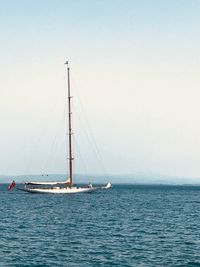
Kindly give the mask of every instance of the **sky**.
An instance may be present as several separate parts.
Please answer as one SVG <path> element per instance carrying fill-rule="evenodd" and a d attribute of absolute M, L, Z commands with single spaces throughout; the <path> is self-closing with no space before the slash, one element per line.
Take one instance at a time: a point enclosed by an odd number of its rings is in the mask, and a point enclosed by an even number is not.
<path fill-rule="evenodd" d="M 199 103 L 200 95 L 199 89 L 200 79 L 200 55 L 199 51 L 200 43 L 200 0 L 172 0 L 164 1 L 156 0 L 126 1 L 114 0 L 75 0 L 33 0 L 0 0 L 0 120 L 1 124 L 0 139 L 0 174 L 5 175 L 53 173 L 65 173 L 67 169 L 66 156 L 67 145 L 66 140 L 66 95 L 67 85 L 65 61 L 69 59 L 71 71 L 71 84 L 73 97 L 74 167 L 75 173 L 110 173 L 115 174 L 156 173 L 172 176 L 200 177 L 200 107 Z"/>

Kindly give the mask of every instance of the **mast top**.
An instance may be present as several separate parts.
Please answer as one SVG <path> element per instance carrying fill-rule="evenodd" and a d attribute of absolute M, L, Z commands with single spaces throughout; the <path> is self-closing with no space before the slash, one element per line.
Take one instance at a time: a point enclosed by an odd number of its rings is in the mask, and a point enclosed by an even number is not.
<path fill-rule="evenodd" d="M 69 64 L 68 59 L 64 64 L 67 65 L 68 68 L 69 66 L 68 62 Z"/>

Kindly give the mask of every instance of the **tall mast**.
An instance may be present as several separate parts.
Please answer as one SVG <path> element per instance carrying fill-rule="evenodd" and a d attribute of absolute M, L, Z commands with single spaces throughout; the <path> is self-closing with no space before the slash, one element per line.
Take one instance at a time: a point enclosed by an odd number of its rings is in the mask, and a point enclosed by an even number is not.
<path fill-rule="evenodd" d="M 73 157 L 72 154 L 72 132 L 71 115 L 72 115 L 71 110 L 71 100 L 70 83 L 70 69 L 67 61 L 65 64 L 67 65 L 68 84 L 68 128 L 69 144 L 69 173 L 70 189 L 72 186 L 72 171 L 73 173 L 72 166 Z"/>

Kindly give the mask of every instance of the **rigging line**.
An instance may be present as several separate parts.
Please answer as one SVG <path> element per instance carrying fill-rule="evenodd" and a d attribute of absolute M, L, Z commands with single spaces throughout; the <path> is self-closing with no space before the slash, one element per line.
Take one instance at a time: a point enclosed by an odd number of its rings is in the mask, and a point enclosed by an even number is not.
<path fill-rule="evenodd" d="M 89 176 L 88 173 L 86 166 L 81 153 L 79 147 L 78 143 L 75 137 L 74 139 L 74 143 L 76 147 L 77 152 L 80 158 L 80 160 L 84 169 L 85 175 L 88 176 Z"/>
<path fill-rule="evenodd" d="M 59 125 L 58 127 L 58 125 L 57 126 L 57 130 L 55 134 L 52 142 L 50 146 L 49 151 L 46 162 L 44 162 L 43 169 L 45 170 L 47 167 L 50 161 L 54 162 L 53 161 L 54 158 L 55 160 L 55 154 L 57 149 L 58 143 L 58 137 L 61 131 L 60 127 L 59 127 L 60 125 L 63 125 L 63 123 L 65 116 L 65 108 L 64 106 L 62 116 L 59 121 Z"/>
<path fill-rule="evenodd" d="M 95 153 L 97 159 L 101 170 L 103 172 L 104 176 L 106 176 L 106 172 L 107 174 L 105 167 L 104 162 L 102 158 L 101 154 L 96 143 L 94 136 L 92 133 L 91 129 L 89 125 L 89 123 L 85 115 L 84 120 L 85 118 L 86 127 L 84 126 L 85 133 L 94 153 Z M 79 115 L 79 119 L 82 123 L 80 116 Z"/>
<path fill-rule="evenodd" d="M 81 119 L 80 115 L 79 114 L 76 110 L 76 108 L 74 113 L 76 114 L 76 115 L 78 119 L 81 126 L 81 130 L 82 128 L 84 133 L 85 134 L 89 144 L 90 144 L 92 150 L 96 157 L 98 158 L 98 156 L 95 149 L 94 148 L 93 144 L 90 139 L 89 135 L 83 122 Z"/>
<path fill-rule="evenodd" d="M 45 133 L 49 125 L 49 119 L 54 111 L 58 104 L 58 99 L 59 99 L 58 95 L 56 95 L 55 100 L 53 104 L 50 108 L 50 111 L 46 113 L 45 117 L 44 122 L 41 127 L 40 130 L 38 137 L 35 141 L 34 143 L 34 147 L 31 153 L 30 154 L 29 158 L 26 165 L 27 173 L 30 172 L 31 169 L 33 165 L 33 159 L 35 155 L 35 151 L 36 153 L 38 146 L 39 148 L 42 141 L 42 136 L 46 134 Z"/>
<path fill-rule="evenodd" d="M 77 116 L 77 117 L 79 120 L 81 127 L 83 130 L 84 134 L 85 134 L 89 144 L 90 144 L 92 150 L 96 158 L 97 159 L 98 159 L 97 163 L 98 163 L 100 170 L 101 171 L 102 171 L 102 167 L 99 161 L 99 158 L 96 150 L 93 143 L 92 143 L 89 135 L 87 130 L 86 129 L 86 128 L 83 122 L 80 117 L 78 112 L 77 112 L 75 108 L 75 113 Z"/>
<path fill-rule="evenodd" d="M 98 147 L 92 130 L 89 122 L 87 118 L 85 110 L 79 94 L 77 89 L 76 86 L 74 86 L 78 99 L 80 103 L 81 108 L 83 113 L 83 116 L 87 125 L 88 130 L 94 146 L 96 151 L 96 155 L 98 155 L 98 158 L 100 161 L 103 172 L 104 170 L 104 173 L 105 177 L 107 172 L 106 170 L 103 158 L 102 157 L 100 151 Z M 75 84 L 75 80 L 72 75 L 72 79 Z"/>

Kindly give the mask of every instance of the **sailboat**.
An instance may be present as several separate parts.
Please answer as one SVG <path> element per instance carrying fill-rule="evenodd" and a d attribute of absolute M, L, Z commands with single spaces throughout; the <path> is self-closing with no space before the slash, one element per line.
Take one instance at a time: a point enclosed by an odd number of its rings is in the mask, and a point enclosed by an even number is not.
<path fill-rule="evenodd" d="M 69 177 L 66 181 L 62 182 L 26 182 L 23 189 L 19 188 L 17 189 L 22 190 L 31 193 L 47 193 L 60 194 L 84 193 L 88 193 L 98 189 L 97 187 L 93 187 L 91 183 L 88 186 L 84 187 L 78 187 L 73 185 L 73 165 L 72 144 L 72 127 L 71 118 L 72 114 L 71 109 L 71 100 L 70 81 L 70 69 L 67 61 L 65 64 L 67 65 L 67 69 L 68 93 L 68 132 L 69 154 Z M 110 188 L 111 183 L 108 183 L 106 187 L 103 188 Z"/>

